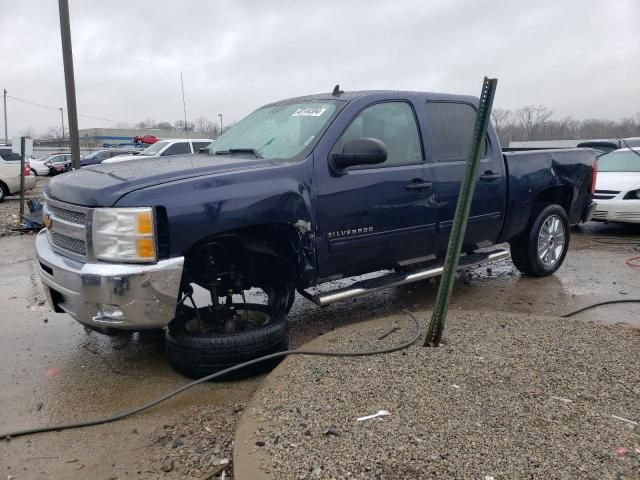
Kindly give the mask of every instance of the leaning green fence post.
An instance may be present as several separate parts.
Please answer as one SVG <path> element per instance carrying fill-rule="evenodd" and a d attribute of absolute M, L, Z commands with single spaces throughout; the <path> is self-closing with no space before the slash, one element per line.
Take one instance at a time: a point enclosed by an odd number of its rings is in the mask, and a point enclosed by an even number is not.
<path fill-rule="evenodd" d="M 450 297 L 452 292 L 460 254 L 462 247 L 477 177 L 480 155 L 483 146 L 497 84 L 497 79 L 489 79 L 485 76 L 480 97 L 470 150 L 470 155 L 466 163 L 465 173 L 462 182 L 447 250 L 445 261 L 430 325 L 427 334 L 424 346 L 439 346 L 444 328 Z"/>

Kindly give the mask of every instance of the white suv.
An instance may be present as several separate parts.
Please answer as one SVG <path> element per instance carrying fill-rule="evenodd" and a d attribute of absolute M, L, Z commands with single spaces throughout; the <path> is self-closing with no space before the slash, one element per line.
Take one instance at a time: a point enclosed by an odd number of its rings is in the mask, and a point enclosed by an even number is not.
<path fill-rule="evenodd" d="M 122 155 L 107 159 L 102 162 L 103 164 L 120 163 L 118 162 L 175 155 L 186 155 L 198 153 L 200 149 L 208 146 L 214 140 L 208 139 L 171 139 L 167 140 L 161 140 L 151 145 L 142 151 L 137 155 Z"/>

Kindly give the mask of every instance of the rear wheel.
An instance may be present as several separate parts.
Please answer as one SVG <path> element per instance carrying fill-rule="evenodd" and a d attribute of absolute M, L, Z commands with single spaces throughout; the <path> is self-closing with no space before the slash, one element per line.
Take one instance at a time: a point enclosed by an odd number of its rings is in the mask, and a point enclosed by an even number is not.
<path fill-rule="evenodd" d="M 10 193 L 7 186 L 4 183 L 0 182 L 0 202 L 3 202 Z"/>
<path fill-rule="evenodd" d="M 523 274 L 540 277 L 551 275 L 562 265 L 568 250 L 570 238 L 570 227 L 565 210 L 561 206 L 553 204 L 543 208 L 533 215 L 525 231 L 517 238 L 510 242 L 512 262 Z"/>
<path fill-rule="evenodd" d="M 38 175 L 37 171 L 34 169 L 30 169 L 31 174 L 37 177 Z"/>

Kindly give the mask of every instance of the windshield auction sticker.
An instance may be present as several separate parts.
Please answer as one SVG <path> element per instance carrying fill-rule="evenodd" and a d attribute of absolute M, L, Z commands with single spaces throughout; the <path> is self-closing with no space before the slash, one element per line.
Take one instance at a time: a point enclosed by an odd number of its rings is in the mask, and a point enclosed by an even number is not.
<path fill-rule="evenodd" d="M 309 108 L 304 108 L 298 109 L 291 115 L 294 117 L 299 116 L 303 116 L 318 117 L 322 115 L 327 109 L 328 108 L 317 108 L 307 107 Z"/>

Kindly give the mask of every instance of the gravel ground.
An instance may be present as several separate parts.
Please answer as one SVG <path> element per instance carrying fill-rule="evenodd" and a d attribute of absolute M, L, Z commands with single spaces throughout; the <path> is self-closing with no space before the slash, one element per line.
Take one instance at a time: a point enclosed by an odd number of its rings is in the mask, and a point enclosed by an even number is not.
<path fill-rule="evenodd" d="M 237 420 L 244 408 L 244 403 L 230 403 L 226 405 L 204 406 L 194 406 L 175 423 L 165 425 L 158 433 L 151 450 L 147 453 L 160 459 L 157 470 L 166 472 L 173 471 L 180 473 L 186 478 L 209 480 L 224 478 L 231 480 L 233 476 L 233 467 L 232 463 L 234 431 Z"/>
<path fill-rule="evenodd" d="M 4 202 L 0 203 L 0 237 L 12 235 L 19 235 L 22 233 L 14 231 L 18 226 L 12 215 L 19 215 L 20 208 L 19 195 L 15 195 L 7 198 Z M 25 199 L 28 200 L 36 197 L 42 201 L 44 196 L 44 189 L 51 179 L 48 177 L 37 177 L 36 188 L 25 193 Z M 28 207 L 25 200 L 25 211 L 28 212 Z"/>
<path fill-rule="evenodd" d="M 261 460 L 263 470 L 278 479 L 329 478 L 333 479 L 504 478 L 640 478 L 640 350 L 640 331 L 618 326 L 603 326 L 577 320 L 494 313 L 450 313 L 444 346 L 435 350 L 416 345 L 408 350 L 384 356 L 346 359 L 300 356 L 288 358 L 253 399 L 246 413 L 257 423 L 250 447 Z M 357 350 L 398 343 L 410 335 L 405 318 L 394 317 L 401 329 L 381 341 L 376 340 L 394 326 L 393 322 L 369 324 L 329 334 L 312 346 L 340 350 Z M 389 410 L 390 416 L 359 422 L 355 418 L 382 410 Z M 419 317 L 429 318 L 428 311 Z"/>

